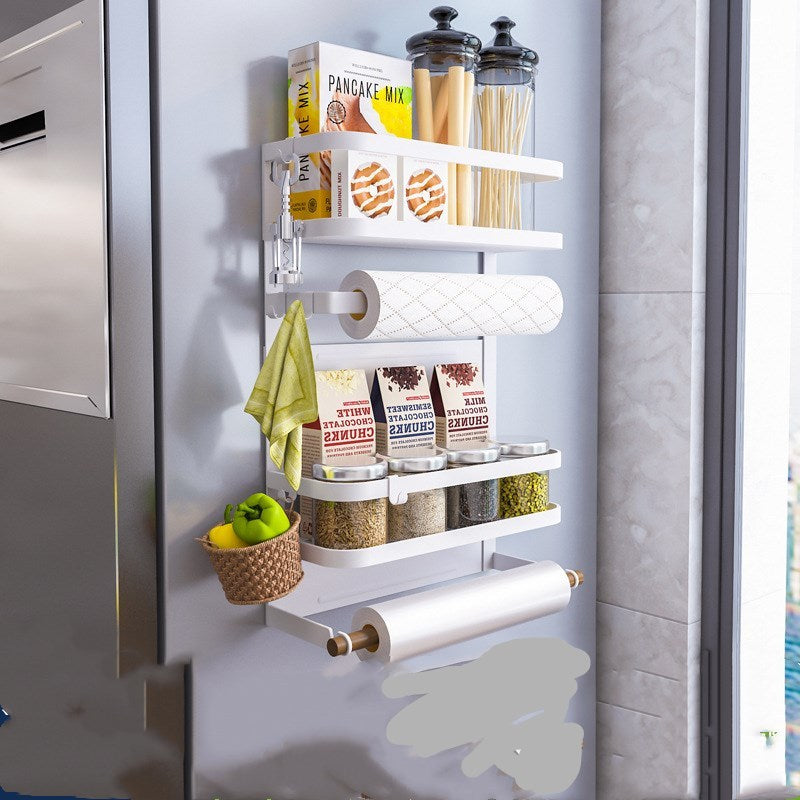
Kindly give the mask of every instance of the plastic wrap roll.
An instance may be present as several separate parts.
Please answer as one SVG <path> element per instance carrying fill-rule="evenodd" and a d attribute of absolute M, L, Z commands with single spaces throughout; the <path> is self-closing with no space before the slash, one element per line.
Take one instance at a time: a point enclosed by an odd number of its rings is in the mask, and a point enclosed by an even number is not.
<path fill-rule="evenodd" d="M 359 649 L 358 654 L 362 661 L 374 657 L 384 662 L 397 661 L 560 611 L 568 605 L 571 594 L 569 580 L 563 568 L 553 562 L 542 561 L 503 572 L 361 608 L 353 616 L 353 631 L 371 624 L 379 634 L 379 647 L 375 653 Z"/>
<path fill-rule="evenodd" d="M 484 335 L 543 334 L 552 331 L 560 321 L 563 311 L 563 299 L 560 289 L 552 279 L 543 276 L 463 274 L 358 270 L 346 275 L 340 287 L 342 291 L 360 291 L 367 297 L 367 312 L 358 319 L 348 314 L 338 316 L 344 330 L 351 338 L 372 340 L 391 339 L 419 339 L 463 338 Z"/>

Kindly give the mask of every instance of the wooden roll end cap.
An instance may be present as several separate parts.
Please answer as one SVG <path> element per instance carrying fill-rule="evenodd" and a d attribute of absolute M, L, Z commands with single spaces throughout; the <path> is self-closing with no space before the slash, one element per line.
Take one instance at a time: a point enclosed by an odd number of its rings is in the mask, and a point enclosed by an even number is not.
<path fill-rule="evenodd" d="M 372 625 L 366 625 L 361 630 L 355 631 L 349 634 L 350 641 L 352 642 L 352 651 L 366 649 L 371 652 L 375 652 L 379 645 L 379 636 L 377 631 Z M 348 650 L 347 636 L 340 634 L 328 640 L 326 648 L 330 656 L 335 657 L 347 654 Z"/>

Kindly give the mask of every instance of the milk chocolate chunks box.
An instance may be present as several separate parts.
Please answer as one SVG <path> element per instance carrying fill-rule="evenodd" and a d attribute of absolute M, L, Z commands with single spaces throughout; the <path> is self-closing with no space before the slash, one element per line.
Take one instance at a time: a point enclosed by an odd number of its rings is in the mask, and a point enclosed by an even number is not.
<path fill-rule="evenodd" d="M 454 363 L 435 366 L 431 386 L 431 394 L 436 420 L 436 444 L 441 447 L 453 447 L 460 443 L 471 441 L 484 441 L 488 439 L 490 427 L 490 417 L 479 365 L 471 363 Z"/>

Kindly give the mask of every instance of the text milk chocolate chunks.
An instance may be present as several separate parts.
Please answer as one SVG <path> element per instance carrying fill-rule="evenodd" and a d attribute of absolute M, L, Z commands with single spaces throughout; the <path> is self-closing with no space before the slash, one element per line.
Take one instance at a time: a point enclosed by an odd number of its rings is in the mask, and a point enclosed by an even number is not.
<path fill-rule="evenodd" d="M 401 455 L 415 449 L 433 447 L 435 440 L 435 418 L 428 381 L 424 367 L 415 366 L 383 367 L 376 369 L 371 396 L 376 424 L 376 441 L 378 452 L 388 455 Z"/>
<path fill-rule="evenodd" d="M 480 368 L 476 363 L 454 363 L 435 366 L 431 386 L 431 393 L 436 422 L 436 445 L 449 448 L 459 443 L 471 441 L 484 441 L 488 439 L 490 426 L 490 418 Z"/>
<path fill-rule="evenodd" d="M 290 51 L 288 59 L 288 135 L 292 137 L 309 135 L 321 132 L 348 131 L 412 138 L 412 110 L 411 65 L 406 60 L 321 42 L 317 42 Z M 299 177 L 291 192 L 291 213 L 300 220 L 331 217 L 331 151 L 299 156 Z"/>
<path fill-rule="evenodd" d="M 355 456 L 374 456 L 376 451 L 376 428 L 365 371 L 356 369 L 315 371 L 315 376 L 319 417 L 315 421 L 302 426 L 302 476 L 311 478 L 314 464 L 336 465 L 346 463 Z M 313 500 L 302 495 L 300 504 L 303 533 L 313 533 Z"/>

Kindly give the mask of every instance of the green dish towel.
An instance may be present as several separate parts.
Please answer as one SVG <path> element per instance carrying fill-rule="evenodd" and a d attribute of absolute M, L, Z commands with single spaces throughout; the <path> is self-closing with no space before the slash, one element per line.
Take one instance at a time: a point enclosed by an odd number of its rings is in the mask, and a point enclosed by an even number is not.
<path fill-rule="evenodd" d="M 256 380 L 253 390 L 244 410 L 258 420 L 262 431 L 268 440 L 270 458 L 277 467 L 283 471 L 290 486 L 297 492 L 300 484 L 302 456 L 302 425 L 317 420 L 318 412 L 314 366 L 304 311 L 301 301 L 293 301 L 287 312 Z"/>

